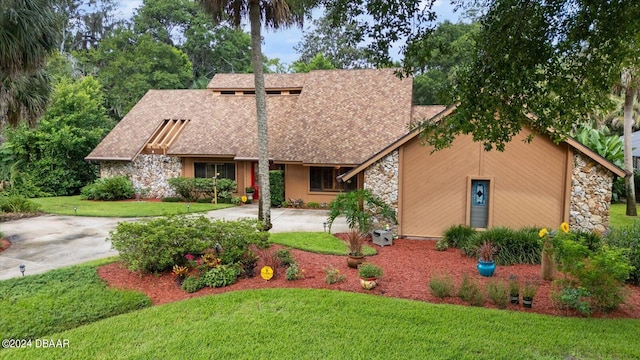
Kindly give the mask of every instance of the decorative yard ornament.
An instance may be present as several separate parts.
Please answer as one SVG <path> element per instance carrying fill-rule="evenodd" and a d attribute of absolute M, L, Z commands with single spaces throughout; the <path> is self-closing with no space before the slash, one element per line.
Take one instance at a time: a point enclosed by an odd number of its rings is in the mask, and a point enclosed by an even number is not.
<path fill-rule="evenodd" d="M 264 266 L 261 270 L 261 276 L 263 279 L 268 281 L 269 280 L 273 278 L 274 272 L 273 274 L 273 269 L 269 266 Z"/>

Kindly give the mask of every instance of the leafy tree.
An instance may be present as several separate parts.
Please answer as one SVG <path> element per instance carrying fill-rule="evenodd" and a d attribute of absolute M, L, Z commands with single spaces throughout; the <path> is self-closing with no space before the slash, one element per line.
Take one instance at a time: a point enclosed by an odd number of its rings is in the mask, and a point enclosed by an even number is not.
<path fill-rule="evenodd" d="M 322 69 L 333 69 L 362 68 L 371 66 L 365 47 L 362 45 L 362 32 L 354 21 L 347 19 L 345 23 L 334 24 L 329 17 L 325 16 L 312 21 L 313 30 L 303 32 L 303 39 L 294 48 L 300 55 L 300 59 L 294 63 L 310 63 L 318 54 L 322 54 L 327 61 L 332 64 L 331 68 L 325 67 Z"/>
<path fill-rule="evenodd" d="M 145 0 L 133 18 L 133 29 L 135 33 L 140 34 L 150 33 L 154 39 L 160 42 L 175 46 L 187 54 L 193 66 L 193 73 L 196 83 L 191 87 L 202 88 L 201 83 L 206 83 L 217 73 L 249 72 L 251 60 L 251 49 L 250 36 L 242 30 L 231 27 L 225 24 L 214 25 L 207 14 L 196 2 L 189 0 Z"/>
<path fill-rule="evenodd" d="M 53 11 L 53 0 L 34 0 L 30 1 L 10 0 L 3 0 L 0 4 L 0 125 L 7 123 L 15 126 L 23 119 L 31 125 L 35 125 L 36 120 L 46 108 L 47 102 L 50 92 L 48 78 L 42 70 L 45 65 L 47 56 L 57 48 L 58 42 L 59 25 Z"/>
<path fill-rule="evenodd" d="M 242 19 L 248 17 L 251 30 L 252 64 L 254 72 L 258 136 L 258 172 L 260 176 L 260 184 L 261 194 L 259 206 L 259 218 L 266 230 L 272 229 L 270 209 L 271 205 L 269 179 L 268 139 L 265 85 L 263 67 L 263 57 L 261 47 L 261 26 L 277 29 L 297 24 L 301 25 L 307 10 L 306 6 L 311 5 L 312 1 L 270 1 L 248 0 L 244 1 L 214 0 L 199 0 L 199 2 L 216 23 L 229 19 L 234 26 L 239 27 Z"/>
<path fill-rule="evenodd" d="M 290 67 L 291 70 L 296 73 L 304 73 L 309 72 L 313 70 L 326 70 L 335 69 L 335 67 L 322 53 L 318 53 L 312 58 L 307 62 L 305 62 L 300 60 L 293 63 Z"/>
<path fill-rule="evenodd" d="M 115 0 L 53 0 L 54 5 L 54 9 L 61 25 L 59 50 L 60 54 L 69 53 L 73 50 L 88 49 L 97 46 L 99 42 L 106 34 L 122 24 L 124 21 L 113 16 L 118 4 Z"/>
<path fill-rule="evenodd" d="M 474 55 L 473 51 L 475 43 L 474 36 L 480 31 L 480 25 L 476 23 L 453 23 L 446 21 L 439 25 L 430 36 L 422 40 L 421 45 L 424 51 L 423 60 L 415 70 L 413 98 L 414 104 L 425 105 L 445 103 L 449 101 L 453 83 L 455 83 L 458 69 L 464 64 L 471 62 Z"/>
<path fill-rule="evenodd" d="M 117 119 L 122 118 L 149 89 L 178 89 L 187 88 L 192 80 L 192 66 L 186 54 L 173 46 L 155 41 L 150 34 L 139 35 L 130 30 L 118 29 L 102 40 L 99 47 L 88 51 L 75 53 L 81 61 L 91 67 L 97 78 L 101 82 L 106 94 L 106 101 L 110 114 Z"/>
<path fill-rule="evenodd" d="M 91 77 L 86 77 L 80 81 L 71 81 L 63 78 L 57 85 L 52 97 L 52 105 L 34 130 L 23 125 L 6 132 L 6 141 L 2 150 L 14 160 L 10 163 L 2 164 L 4 173 L 22 173 L 22 177 L 29 180 L 23 186 L 31 182 L 42 192 L 57 195 L 77 194 L 82 187 L 96 178 L 98 169 L 96 165 L 84 161 L 84 157 L 92 150 L 113 126 L 112 122 L 108 119 L 103 103 L 103 95 L 98 81 Z M 15 167 L 7 171 L 6 166 Z"/>

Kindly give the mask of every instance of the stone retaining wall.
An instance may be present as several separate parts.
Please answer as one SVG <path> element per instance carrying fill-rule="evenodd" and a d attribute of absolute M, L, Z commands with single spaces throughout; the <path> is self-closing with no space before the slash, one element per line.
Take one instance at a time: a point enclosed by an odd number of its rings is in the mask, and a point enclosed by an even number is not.
<path fill-rule="evenodd" d="M 594 231 L 602 233 L 609 227 L 610 207 L 613 179 L 613 174 L 608 170 L 580 152 L 576 150 L 574 154 L 574 166 L 572 174 L 571 188 L 570 219 L 569 223 L 572 230 Z"/>
<path fill-rule="evenodd" d="M 104 161 L 100 163 L 100 177 L 128 176 L 133 182 L 135 189 L 145 189 L 145 198 L 158 198 L 176 196 L 175 192 L 171 188 L 168 183 L 168 179 L 181 176 L 182 170 L 181 158 L 161 155 L 155 155 L 139 154 L 133 162 L 123 161 Z"/>

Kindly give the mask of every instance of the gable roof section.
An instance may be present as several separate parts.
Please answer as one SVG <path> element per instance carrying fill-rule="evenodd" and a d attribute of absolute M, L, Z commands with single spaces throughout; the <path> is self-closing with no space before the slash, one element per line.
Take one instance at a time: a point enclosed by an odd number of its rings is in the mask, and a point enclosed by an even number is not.
<path fill-rule="evenodd" d="M 276 161 L 295 162 L 306 164 L 328 164 L 357 165 L 404 135 L 411 117 L 411 79 L 398 79 L 392 69 L 363 69 L 318 71 L 302 74 L 266 74 L 267 88 L 302 88 L 300 95 L 267 95 L 270 158 Z M 166 155 L 189 156 L 231 157 L 237 159 L 257 159 L 257 123 L 255 111 L 255 95 L 215 95 L 213 89 L 253 90 L 253 74 L 219 74 L 214 77 L 206 90 L 150 90 L 91 153 L 86 160 L 133 160 L 166 119 L 184 119 L 190 121 L 167 150 Z"/>
<path fill-rule="evenodd" d="M 359 173 L 374 163 L 414 138 L 420 135 L 420 129 L 415 129 L 402 137 L 379 152 L 369 158 L 350 171 L 337 177 L 342 181 L 346 181 Z M 583 153 L 604 167 L 620 177 L 625 177 L 626 172 L 611 162 L 607 160 L 591 149 L 576 140 L 572 138 L 566 138 L 565 142 L 573 148 Z M 444 109 L 430 118 L 425 116 L 429 113 L 423 109 L 415 109 L 420 107 L 414 107 L 414 114 L 412 117 L 413 120 L 421 120 L 428 119 L 434 121 L 439 121 L 455 111 L 456 105 Z"/>
<path fill-rule="evenodd" d="M 190 110 L 206 100 L 208 94 L 206 90 L 150 90 L 114 128 L 85 159 L 90 160 L 118 160 L 131 161 L 144 147 L 153 134 L 160 128 L 166 119 L 190 119 Z M 183 131 L 191 126 L 187 125 Z"/>

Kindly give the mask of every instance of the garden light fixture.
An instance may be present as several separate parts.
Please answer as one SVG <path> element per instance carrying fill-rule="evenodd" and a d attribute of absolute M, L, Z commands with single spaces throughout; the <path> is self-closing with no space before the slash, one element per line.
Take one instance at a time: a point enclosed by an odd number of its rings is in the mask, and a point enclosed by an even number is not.
<path fill-rule="evenodd" d="M 19 265 L 20 272 L 22 273 L 22 276 L 24 276 L 24 274 L 26 266 L 24 264 L 20 264 L 22 265 Z"/>

